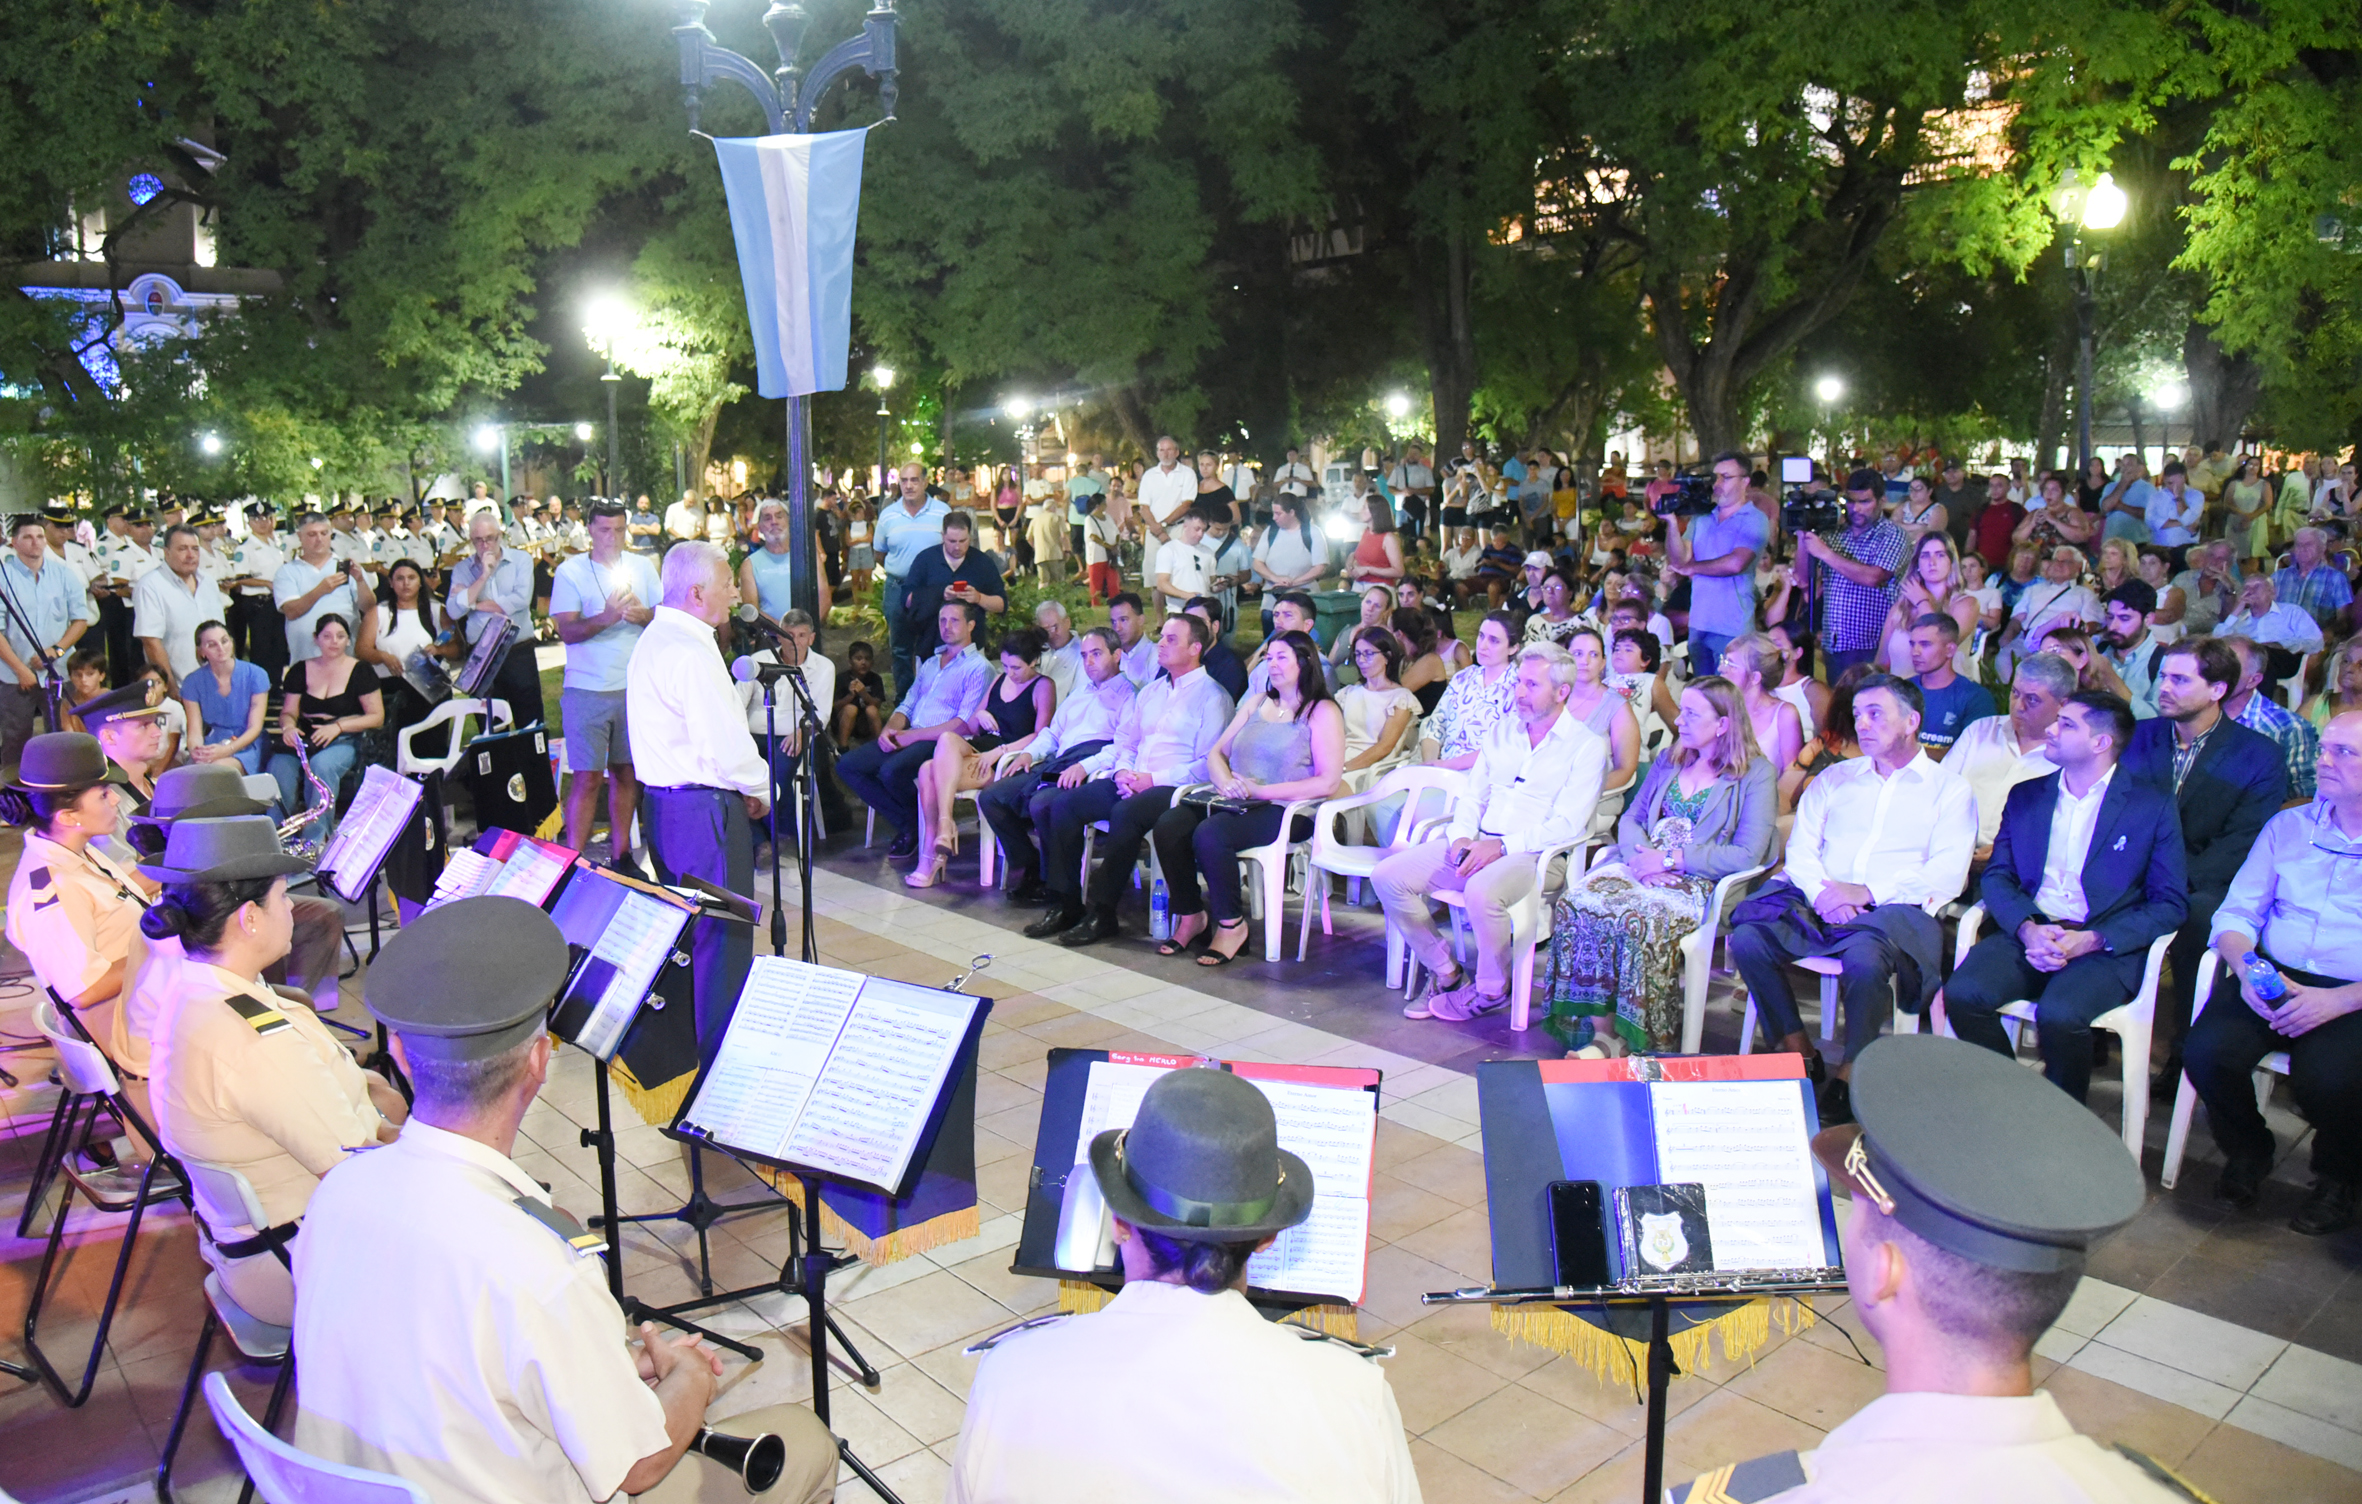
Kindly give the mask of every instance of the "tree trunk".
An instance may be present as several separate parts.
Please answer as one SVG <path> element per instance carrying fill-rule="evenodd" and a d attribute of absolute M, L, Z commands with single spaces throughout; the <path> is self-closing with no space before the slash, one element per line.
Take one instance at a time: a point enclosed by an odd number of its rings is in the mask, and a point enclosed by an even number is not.
<path fill-rule="evenodd" d="M 1428 359 L 1437 453 L 1455 455 L 1466 437 L 1476 374 L 1476 356 L 1470 306 L 1472 264 L 1465 232 L 1448 228 L 1440 237 L 1414 236 L 1409 248 L 1412 295 L 1421 341 Z"/>
<path fill-rule="evenodd" d="M 687 446 L 688 470 L 688 485 L 702 503 L 706 495 L 706 475 L 721 408 L 718 404 L 706 411 L 693 429 Z"/>
<path fill-rule="evenodd" d="M 2133 446 L 2136 453 L 2146 465 L 2146 453 L 2145 426 L 2142 419 L 2141 407 L 2137 396 L 2128 400 L 2128 414 L 2133 437 Z M 2096 451 L 2098 441 L 2095 435 L 2094 445 Z"/>
<path fill-rule="evenodd" d="M 2076 357 L 2078 332 L 2073 319 L 2061 320 L 2045 355 L 2045 376 L 2036 425 L 2036 474 L 2060 468 L 2059 452 L 2069 446 L 2066 394 Z"/>
<path fill-rule="evenodd" d="M 1130 384 L 1116 386 L 1111 394 L 1110 405 L 1126 437 L 1146 460 L 1152 463 L 1156 460 L 1155 442 L 1157 437 L 1146 404 L 1138 390 Z"/>
<path fill-rule="evenodd" d="M 2184 332 L 2183 350 L 2195 440 L 2203 448 L 2220 444 L 2225 450 L 2235 452 L 2248 419 L 2260 399 L 2261 370 L 2250 357 L 2225 351 L 2207 326 L 2192 322 Z"/>

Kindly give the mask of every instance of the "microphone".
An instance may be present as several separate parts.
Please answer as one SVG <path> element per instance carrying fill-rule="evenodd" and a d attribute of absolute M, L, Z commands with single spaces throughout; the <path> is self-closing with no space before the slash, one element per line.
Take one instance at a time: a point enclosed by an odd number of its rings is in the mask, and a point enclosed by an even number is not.
<path fill-rule="evenodd" d="M 750 603 L 740 605 L 736 612 L 736 619 L 776 643 L 786 642 L 787 630 L 775 620 L 763 614 L 757 605 Z"/>
<path fill-rule="evenodd" d="M 760 682 L 769 683 L 785 677 L 801 677 L 801 667 L 796 665 L 760 664 L 751 656 L 741 655 L 732 662 L 731 671 L 733 679 L 739 683 Z"/>

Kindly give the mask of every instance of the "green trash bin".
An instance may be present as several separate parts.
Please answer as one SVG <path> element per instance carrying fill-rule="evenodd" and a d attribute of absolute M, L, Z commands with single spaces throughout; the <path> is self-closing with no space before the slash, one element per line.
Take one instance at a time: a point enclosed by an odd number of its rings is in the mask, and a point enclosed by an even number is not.
<path fill-rule="evenodd" d="M 1312 597 L 1316 613 L 1315 632 L 1319 644 L 1324 652 L 1333 646 L 1340 633 L 1352 627 L 1359 622 L 1361 594 L 1358 590 L 1317 592 Z"/>

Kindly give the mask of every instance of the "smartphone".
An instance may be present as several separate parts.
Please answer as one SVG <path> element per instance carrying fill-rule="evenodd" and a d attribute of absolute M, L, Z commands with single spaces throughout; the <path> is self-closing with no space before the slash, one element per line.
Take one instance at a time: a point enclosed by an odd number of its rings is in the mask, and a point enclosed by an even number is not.
<path fill-rule="evenodd" d="M 1613 1282 L 1606 1249 L 1603 1191 L 1600 1182 L 1558 1180 L 1547 1185 L 1547 1197 L 1557 1286 L 1596 1287 Z"/>

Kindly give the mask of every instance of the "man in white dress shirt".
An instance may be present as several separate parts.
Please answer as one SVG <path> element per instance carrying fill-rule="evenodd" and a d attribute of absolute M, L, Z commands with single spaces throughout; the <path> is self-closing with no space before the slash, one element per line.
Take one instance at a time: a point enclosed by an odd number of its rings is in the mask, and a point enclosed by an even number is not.
<path fill-rule="evenodd" d="M 1149 632 L 1145 604 L 1137 594 L 1126 591 L 1113 596 L 1109 605 L 1109 624 L 1118 637 L 1121 671 L 1136 689 L 1145 688 L 1160 672 L 1158 639 Z"/>
<path fill-rule="evenodd" d="M 1113 630 L 1097 626 L 1075 638 L 1080 673 L 1071 691 L 1063 694 L 1049 728 L 998 749 L 998 777 L 978 795 L 979 811 L 1001 842 L 1011 876 L 1011 900 L 1035 908 L 1053 903 L 1056 894 L 1041 880 L 1042 862 L 1035 845 L 1037 831 L 1046 839 L 1048 812 L 1061 788 L 1060 777 L 1083 760 L 1109 747 L 1137 691 L 1121 671 L 1120 643 Z M 1073 786 L 1079 786 L 1085 776 L 1077 773 Z"/>
<path fill-rule="evenodd" d="M 2239 611 L 2218 626 L 2215 636 L 2242 637 L 2265 647 L 2269 661 L 2267 683 L 2275 684 L 2297 672 L 2305 656 L 2321 651 L 2325 641 L 2320 627 L 2310 612 L 2278 600 L 2273 575 L 2260 571 L 2242 581 Z"/>
<path fill-rule="evenodd" d="M 166 567 L 150 571 L 134 587 L 134 629 L 147 663 L 163 675 L 167 693 L 176 693 L 180 682 L 199 666 L 194 637 L 199 624 L 226 619 L 227 603 L 217 585 L 199 570 L 200 541 L 195 528 L 179 523 L 166 531 L 162 551 Z"/>
<path fill-rule="evenodd" d="M 1040 672 L 1049 677 L 1056 688 L 1061 702 L 1072 692 L 1081 678 L 1081 644 L 1067 608 L 1055 598 L 1045 598 L 1037 605 L 1034 615 L 1035 625 L 1045 634 L 1046 644 L 1039 666 Z"/>
<path fill-rule="evenodd" d="M 1513 715 L 1503 718 L 1487 736 L 1468 776 L 1468 795 L 1456 801 L 1449 832 L 1383 860 L 1372 879 L 1390 924 L 1395 926 L 1429 977 L 1421 993 L 1405 1010 L 1406 1017 L 1462 1022 L 1508 1005 L 1512 969 L 1513 909 L 1535 893 L 1537 882 L 1560 883 L 1563 872 L 1538 873 L 1537 854 L 1581 839 L 1590 826 L 1608 769 L 1609 744 L 1564 708 L 1579 674 L 1572 657 L 1554 643 L 1525 648 L 1517 665 Z M 1478 953 L 1475 975 L 1462 971 L 1431 915 L 1431 895 L 1440 890 L 1463 890 Z"/>
<path fill-rule="evenodd" d="M 1942 764 L 1967 781 L 1975 797 L 1978 814 L 1978 859 L 1987 856 L 1995 838 L 2009 789 L 2017 783 L 2055 771 L 2045 751 L 2045 734 L 2077 687 L 2076 671 L 2063 658 L 2045 652 L 2018 662 L 2007 715 L 1984 716 L 1968 724 Z"/>
<path fill-rule="evenodd" d="M 1963 890 L 1977 835 L 1975 796 L 1958 773 L 1928 757 L 1917 741 L 1923 705 L 1916 685 L 1882 673 L 1863 680 L 1855 695 L 1856 736 L 1864 754 L 1814 778 L 1800 799 L 1786 853 L 1786 874 L 1734 910 L 1729 952 L 1778 1050 L 1804 1054 L 1816 1081 L 1825 1070 L 1791 993 L 1786 967 L 1804 956 L 1828 956 L 1841 962 L 1839 989 L 1846 1032 L 1846 1063 L 1830 1070 L 1819 1101 L 1823 1123 L 1852 1122 L 1847 1077 L 1862 1048 L 1876 1038 L 1898 1003 L 1918 1013 L 1939 979 L 1941 932 L 1933 913 Z"/>
<path fill-rule="evenodd" d="M 692 875 L 743 896 L 754 891 L 751 823 L 769 807 L 769 770 L 747 727 L 742 700 L 717 647 L 715 632 L 737 605 L 737 587 L 724 550 L 701 541 L 677 542 L 665 556 L 661 575 L 662 599 L 633 649 L 627 670 L 626 705 L 631 761 L 642 791 L 642 824 L 660 879 L 670 884 Z M 701 1050 L 708 1060 L 721 1039 L 752 961 L 752 930 L 748 925 L 700 920 L 694 942 L 696 1009 Z"/>
<path fill-rule="evenodd" d="M 1023 932 L 1034 939 L 1061 936 L 1061 943 L 1076 946 L 1118 936 L 1116 907 L 1149 834 L 1181 787 L 1206 780 L 1206 755 L 1227 725 L 1235 708 L 1232 698 L 1201 666 L 1212 635 L 1204 619 L 1185 614 L 1166 617 L 1156 641 L 1163 673 L 1139 692 L 1125 711 L 1111 745 L 1063 770 L 1056 795 L 1033 809 L 1043 852 L 1043 880 L 1056 896 L 1056 907 Z M 1084 829 L 1102 819 L 1110 826 L 1096 848 L 1104 860 L 1090 881 L 1086 911 L 1082 869 Z"/>
<path fill-rule="evenodd" d="M 1158 554 L 1170 531 L 1194 504 L 1198 491 L 1198 476 L 1193 466 L 1181 462 L 1179 441 L 1168 435 L 1160 437 L 1155 446 L 1158 462 L 1140 477 L 1134 501 L 1139 510 L 1142 526 L 1142 587 L 1154 587 L 1159 569 Z"/>
<path fill-rule="evenodd" d="M 1191 598 L 1210 593 L 1215 570 L 1215 554 L 1205 543 L 1208 526 L 1206 516 L 1193 510 L 1183 517 L 1160 547 L 1153 585 L 1167 615 L 1181 612 Z"/>
<path fill-rule="evenodd" d="M 632 867 L 628 835 L 639 791 L 632 766 L 627 707 L 627 670 L 632 654 L 662 592 L 653 563 L 624 549 L 628 514 L 620 502 L 600 501 L 592 509 L 591 552 L 568 559 L 554 573 L 551 622 L 567 649 L 561 704 L 571 783 L 566 815 L 566 843 L 578 853 L 587 845 L 602 783 L 607 789 L 613 863 Z"/>
<path fill-rule="evenodd" d="M 633 1495 L 650 1504 L 745 1498 L 735 1471 L 689 1451 L 705 1427 L 721 1364 L 701 1343 L 640 1326 L 636 1352 L 598 1256 L 606 1249 L 514 1159 L 522 1120 L 548 1077 L 553 1047 L 542 1020 L 567 971 L 568 948 L 554 921 L 518 898 L 477 897 L 445 906 L 402 929 L 370 967 L 363 996 L 417 1092 L 413 1113 L 396 1142 L 338 1162 L 314 1191 L 293 1249 L 300 1370 L 296 1444 L 313 1456 L 402 1477 L 438 1504 L 578 1504 Z M 778 1404 L 720 1422 L 733 1435 L 779 1434 L 787 1448 L 786 1469 L 769 1497 L 781 1504 L 819 1504 L 833 1496 L 838 1455 L 834 1440 L 808 1407 Z M 384 1323 L 354 1320 L 356 1312 L 400 1313 Z"/>

